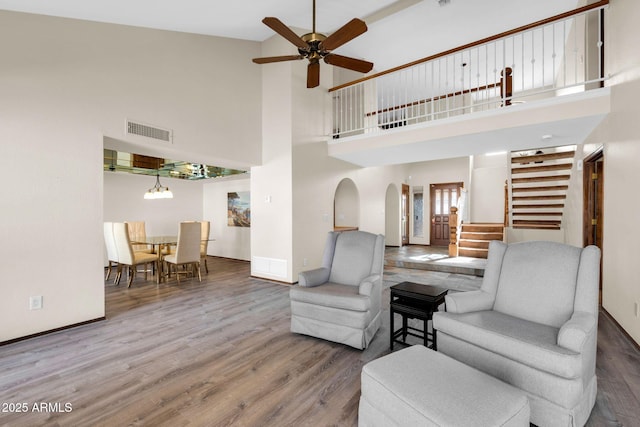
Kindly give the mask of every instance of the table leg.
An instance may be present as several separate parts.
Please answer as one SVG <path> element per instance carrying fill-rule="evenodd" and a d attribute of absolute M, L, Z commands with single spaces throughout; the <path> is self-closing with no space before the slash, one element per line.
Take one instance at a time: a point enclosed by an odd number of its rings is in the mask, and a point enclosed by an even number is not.
<path fill-rule="evenodd" d="M 406 342 L 407 337 L 408 315 L 407 317 L 404 313 L 402 316 L 402 328 L 403 342 L 407 343 Z"/>
<path fill-rule="evenodd" d="M 394 312 L 392 308 L 390 308 L 390 351 L 393 351 L 394 341 L 394 334 L 395 336 L 394 327 Z"/>

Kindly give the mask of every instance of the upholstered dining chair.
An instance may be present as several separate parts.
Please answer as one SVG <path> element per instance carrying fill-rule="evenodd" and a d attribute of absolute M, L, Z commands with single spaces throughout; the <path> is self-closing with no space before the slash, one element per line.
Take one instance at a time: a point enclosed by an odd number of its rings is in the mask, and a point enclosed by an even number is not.
<path fill-rule="evenodd" d="M 201 234 L 200 253 L 201 259 L 204 263 L 206 273 L 208 273 L 207 259 L 207 255 L 208 243 L 210 235 L 210 221 L 201 221 Z"/>
<path fill-rule="evenodd" d="M 156 254 L 134 251 L 129 235 L 128 227 L 128 223 L 113 223 L 113 233 L 117 251 L 119 268 L 116 278 L 116 284 L 119 284 L 122 272 L 122 266 L 126 266 L 128 273 L 128 287 L 130 287 L 136 274 L 136 266 L 141 265 L 145 265 L 145 281 L 147 277 L 148 270 L 146 266 L 151 263 L 157 267 L 158 258 Z"/>
<path fill-rule="evenodd" d="M 179 229 L 175 252 L 164 256 L 164 261 L 166 266 L 167 276 L 171 276 L 171 265 L 175 266 L 175 271 L 178 283 L 180 282 L 180 274 L 186 274 L 190 273 L 189 268 L 181 271 L 176 267 L 181 266 L 193 266 L 197 271 L 199 280 L 201 281 L 200 261 L 201 233 L 201 222 L 180 222 Z"/>
<path fill-rule="evenodd" d="M 143 221 L 124 221 L 128 226 L 129 237 L 131 241 L 144 241 L 146 238 L 146 223 Z M 133 244 L 132 246 L 134 251 L 150 253 L 153 253 L 153 249 L 144 244 Z"/>
<path fill-rule="evenodd" d="M 104 237 L 105 243 L 108 262 L 107 269 L 105 277 L 105 281 L 109 280 L 112 270 L 112 266 L 118 266 L 118 257 L 116 244 L 114 236 L 113 227 L 113 222 L 104 222 Z"/>

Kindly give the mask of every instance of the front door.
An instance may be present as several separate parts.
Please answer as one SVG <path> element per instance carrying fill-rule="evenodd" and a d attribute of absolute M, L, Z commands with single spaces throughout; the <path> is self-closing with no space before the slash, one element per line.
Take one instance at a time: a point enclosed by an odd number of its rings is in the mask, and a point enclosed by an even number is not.
<path fill-rule="evenodd" d="M 455 183 L 432 184 L 430 189 L 431 209 L 431 225 L 430 244 L 434 246 L 445 246 L 449 244 L 450 228 L 449 220 L 450 210 L 451 206 L 456 206 L 459 195 L 459 190 L 463 185 L 462 181 Z"/>
<path fill-rule="evenodd" d="M 402 245 L 409 245 L 409 218 L 410 208 L 409 203 L 410 189 L 408 185 L 402 184 L 402 197 L 401 201 L 402 217 Z"/>

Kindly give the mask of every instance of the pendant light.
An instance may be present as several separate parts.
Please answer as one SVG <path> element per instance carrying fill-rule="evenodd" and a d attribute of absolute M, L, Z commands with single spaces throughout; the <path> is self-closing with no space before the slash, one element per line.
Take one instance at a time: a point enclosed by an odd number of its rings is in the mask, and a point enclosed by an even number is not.
<path fill-rule="evenodd" d="M 173 194 L 168 188 L 161 185 L 159 181 L 159 174 L 158 172 L 155 186 L 151 188 L 145 193 L 144 198 L 147 199 L 162 199 L 173 198 Z"/>

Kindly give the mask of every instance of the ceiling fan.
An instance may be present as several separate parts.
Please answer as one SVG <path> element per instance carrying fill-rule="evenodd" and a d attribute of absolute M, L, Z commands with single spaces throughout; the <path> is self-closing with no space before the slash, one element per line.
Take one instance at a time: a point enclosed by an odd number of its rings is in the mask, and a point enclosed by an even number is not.
<path fill-rule="evenodd" d="M 319 86 L 320 76 L 320 59 L 323 59 L 325 63 L 336 66 L 364 73 L 370 72 L 374 64 L 367 61 L 331 53 L 331 51 L 343 45 L 367 31 L 366 23 L 360 19 L 354 18 L 329 36 L 316 32 L 315 26 L 316 16 L 315 0 L 313 0 L 313 21 L 312 32 L 299 36 L 277 18 L 273 17 L 265 17 L 262 22 L 297 47 L 299 54 L 282 56 L 254 58 L 253 62 L 259 64 L 296 60 L 307 58 L 309 61 L 307 73 L 307 88 L 313 88 Z"/>

